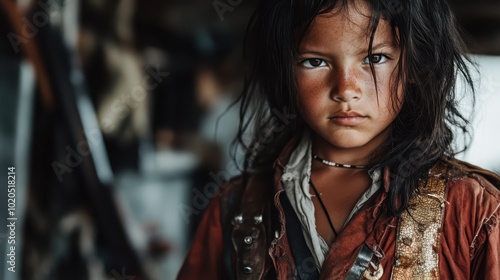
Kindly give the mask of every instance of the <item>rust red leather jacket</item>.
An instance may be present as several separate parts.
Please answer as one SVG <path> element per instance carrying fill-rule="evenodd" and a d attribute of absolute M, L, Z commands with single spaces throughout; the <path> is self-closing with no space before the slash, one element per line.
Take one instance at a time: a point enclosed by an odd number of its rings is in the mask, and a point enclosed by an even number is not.
<path fill-rule="evenodd" d="M 244 192 L 241 178 L 234 179 L 211 201 L 200 224 L 184 264 L 177 279 L 299 279 L 297 272 L 297 264 L 293 257 L 286 230 L 283 208 L 280 202 L 280 196 L 285 195 L 281 182 L 282 169 L 295 146 L 289 144 L 276 161 L 274 174 L 270 174 L 251 179 L 249 186 L 268 184 L 268 192 Z M 448 203 L 445 207 L 438 250 L 439 256 L 439 279 L 500 279 L 500 179 L 498 175 L 463 162 L 447 163 L 455 168 L 447 174 L 446 187 L 446 199 Z M 399 263 L 395 252 L 398 217 L 389 216 L 382 206 L 388 195 L 387 190 L 388 183 L 385 179 L 384 188 L 380 188 L 346 226 L 331 246 L 320 272 L 320 279 L 345 279 L 363 246 L 378 246 L 383 254 L 380 263 L 384 271 L 381 279 L 390 279 L 392 268 Z M 272 197 L 264 212 L 258 206 L 266 194 Z M 251 208 L 245 217 L 238 217 L 239 211 L 242 207 Z M 237 219 L 246 219 L 247 223 Z M 252 258 L 247 258 L 249 251 Z M 262 216 L 262 221 L 257 221 Z"/>

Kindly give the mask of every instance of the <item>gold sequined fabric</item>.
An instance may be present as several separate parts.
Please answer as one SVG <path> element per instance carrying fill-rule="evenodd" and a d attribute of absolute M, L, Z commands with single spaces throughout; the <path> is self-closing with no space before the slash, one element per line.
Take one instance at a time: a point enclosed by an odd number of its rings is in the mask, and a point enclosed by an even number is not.
<path fill-rule="evenodd" d="M 425 280 L 429 279 L 439 279 L 439 255 L 440 237 L 444 208 L 446 203 L 445 196 L 445 181 L 440 178 L 443 170 L 437 170 L 429 176 L 427 184 L 422 183 L 419 188 L 419 193 L 410 199 L 408 209 L 400 216 L 397 232 L 395 262 L 392 273 L 391 279 L 396 280 L 421 279 Z"/>

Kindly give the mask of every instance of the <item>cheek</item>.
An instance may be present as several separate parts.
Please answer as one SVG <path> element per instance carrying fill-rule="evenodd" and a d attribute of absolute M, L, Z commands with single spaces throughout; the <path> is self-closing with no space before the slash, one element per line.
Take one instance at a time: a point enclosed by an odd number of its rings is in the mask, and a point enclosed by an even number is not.
<path fill-rule="evenodd" d="M 379 114 L 383 116 L 388 120 L 392 120 L 398 115 L 402 105 L 403 90 L 401 85 L 399 85 L 396 92 L 394 92 L 395 88 L 394 89 L 396 78 L 396 72 L 390 73 L 389 72 L 384 75 L 377 75 L 378 97 L 376 95 L 374 99 L 378 99 L 378 110 Z M 375 88 L 373 85 L 373 92 L 375 92 Z M 375 100 L 376 105 L 377 100 Z"/>
<path fill-rule="evenodd" d="M 301 69 L 297 71 L 297 82 L 299 93 L 301 98 L 304 103 L 308 103 L 321 102 L 321 100 L 328 96 L 329 88 L 328 75 L 328 71 L 317 70 L 315 71 L 309 71 Z"/>
<path fill-rule="evenodd" d="M 387 96 L 383 96 L 384 100 L 380 100 L 379 113 L 383 122 L 388 123 L 392 123 L 392 121 L 396 118 L 399 113 L 401 109 L 401 104 L 395 99 L 396 97 L 395 96 L 391 98 L 391 96 L 392 92 L 388 92 Z"/>
<path fill-rule="evenodd" d="M 318 110 L 320 107 L 322 103 L 320 98 L 316 95 L 315 95 L 311 92 L 300 92 L 299 95 L 299 99 L 300 103 L 299 111 L 301 115 L 304 120 L 309 120 L 314 119 L 317 114 L 318 114 L 320 110 Z"/>

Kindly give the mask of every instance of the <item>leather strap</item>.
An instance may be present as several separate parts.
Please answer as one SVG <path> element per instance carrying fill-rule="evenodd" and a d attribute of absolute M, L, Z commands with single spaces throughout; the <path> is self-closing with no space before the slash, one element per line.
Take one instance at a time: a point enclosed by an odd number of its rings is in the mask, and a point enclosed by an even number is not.
<path fill-rule="evenodd" d="M 241 201 L 243 194 L 243 187 L 234 187 L 226 196 L 222 196 L 221 211 L 222 218 L 223 222 L 223 252 L 224 250 L 223 259 L 224 265 L 226 272 L 230 279 L 236 279 L 236 272 L 234 264 L 234 249 L 232 233 L 233 228 L 233 224 L 234 214 L 238 212 Z M 235 180 L 235 185 L 241 184 L 242 179 L 241 177 Z"/>
<path fill-rule="evenodd" d="M 306 243 L 300 222 L 294 210 L 291 205 L 286 193 L 283 193 L 280 198 L 285 215 L 286 223 L 286 232 L 293 256 L 295 261 L 298 274 L 301 280 L 308 280 L 319 279 L 319 273 L 316 267 L 315 261 L 309 248 Z"/>
<path fill-rule="evenodd" d="M 271 218 L 265 214 L 270 202 L 268 192 L 272 186 L 262 180 L 267 176 L 259 175 L 253 175 L 246 186 L 241 201 L 240 210 L 233 219 L 232 223 L 233 227 L 232 240 L 236 254 L 236 275 L 237 279 L 254 280 L 263 278 L 265 270 L 265 265 L 267 253 L 267 238 L 264 217 Z"/>

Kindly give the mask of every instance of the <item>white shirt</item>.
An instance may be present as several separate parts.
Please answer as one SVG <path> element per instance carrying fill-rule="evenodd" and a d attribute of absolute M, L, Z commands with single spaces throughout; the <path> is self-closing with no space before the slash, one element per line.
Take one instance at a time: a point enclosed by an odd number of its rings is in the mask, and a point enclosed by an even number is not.
<path fill-rule="evenodd" d="M 293 152 L 286 166 L 281 179 L 284 188 L 290 202 L 295 211 L 298 218 L 301 223 L 303 233 L 306 243 L 310 250 L 315 260 L 316 265 L 319 270 L 323 264 L 325 257 L 329 250 L 328 244 L 319 234 L 316 228 L 314 211 L 315 210 L 309 189 L 310 185 L 312 154 L 311 148 L 312 146 L 311 131 L 306 131 L 297 147 Z M 344 227 L 365 203 L 380 187 L 379 179 L 381 174 L 380 170 L 370 170 L 369 174 L 372 179 L 372 184 L 360 198 L 350 213 L 343 226 Z"/>

